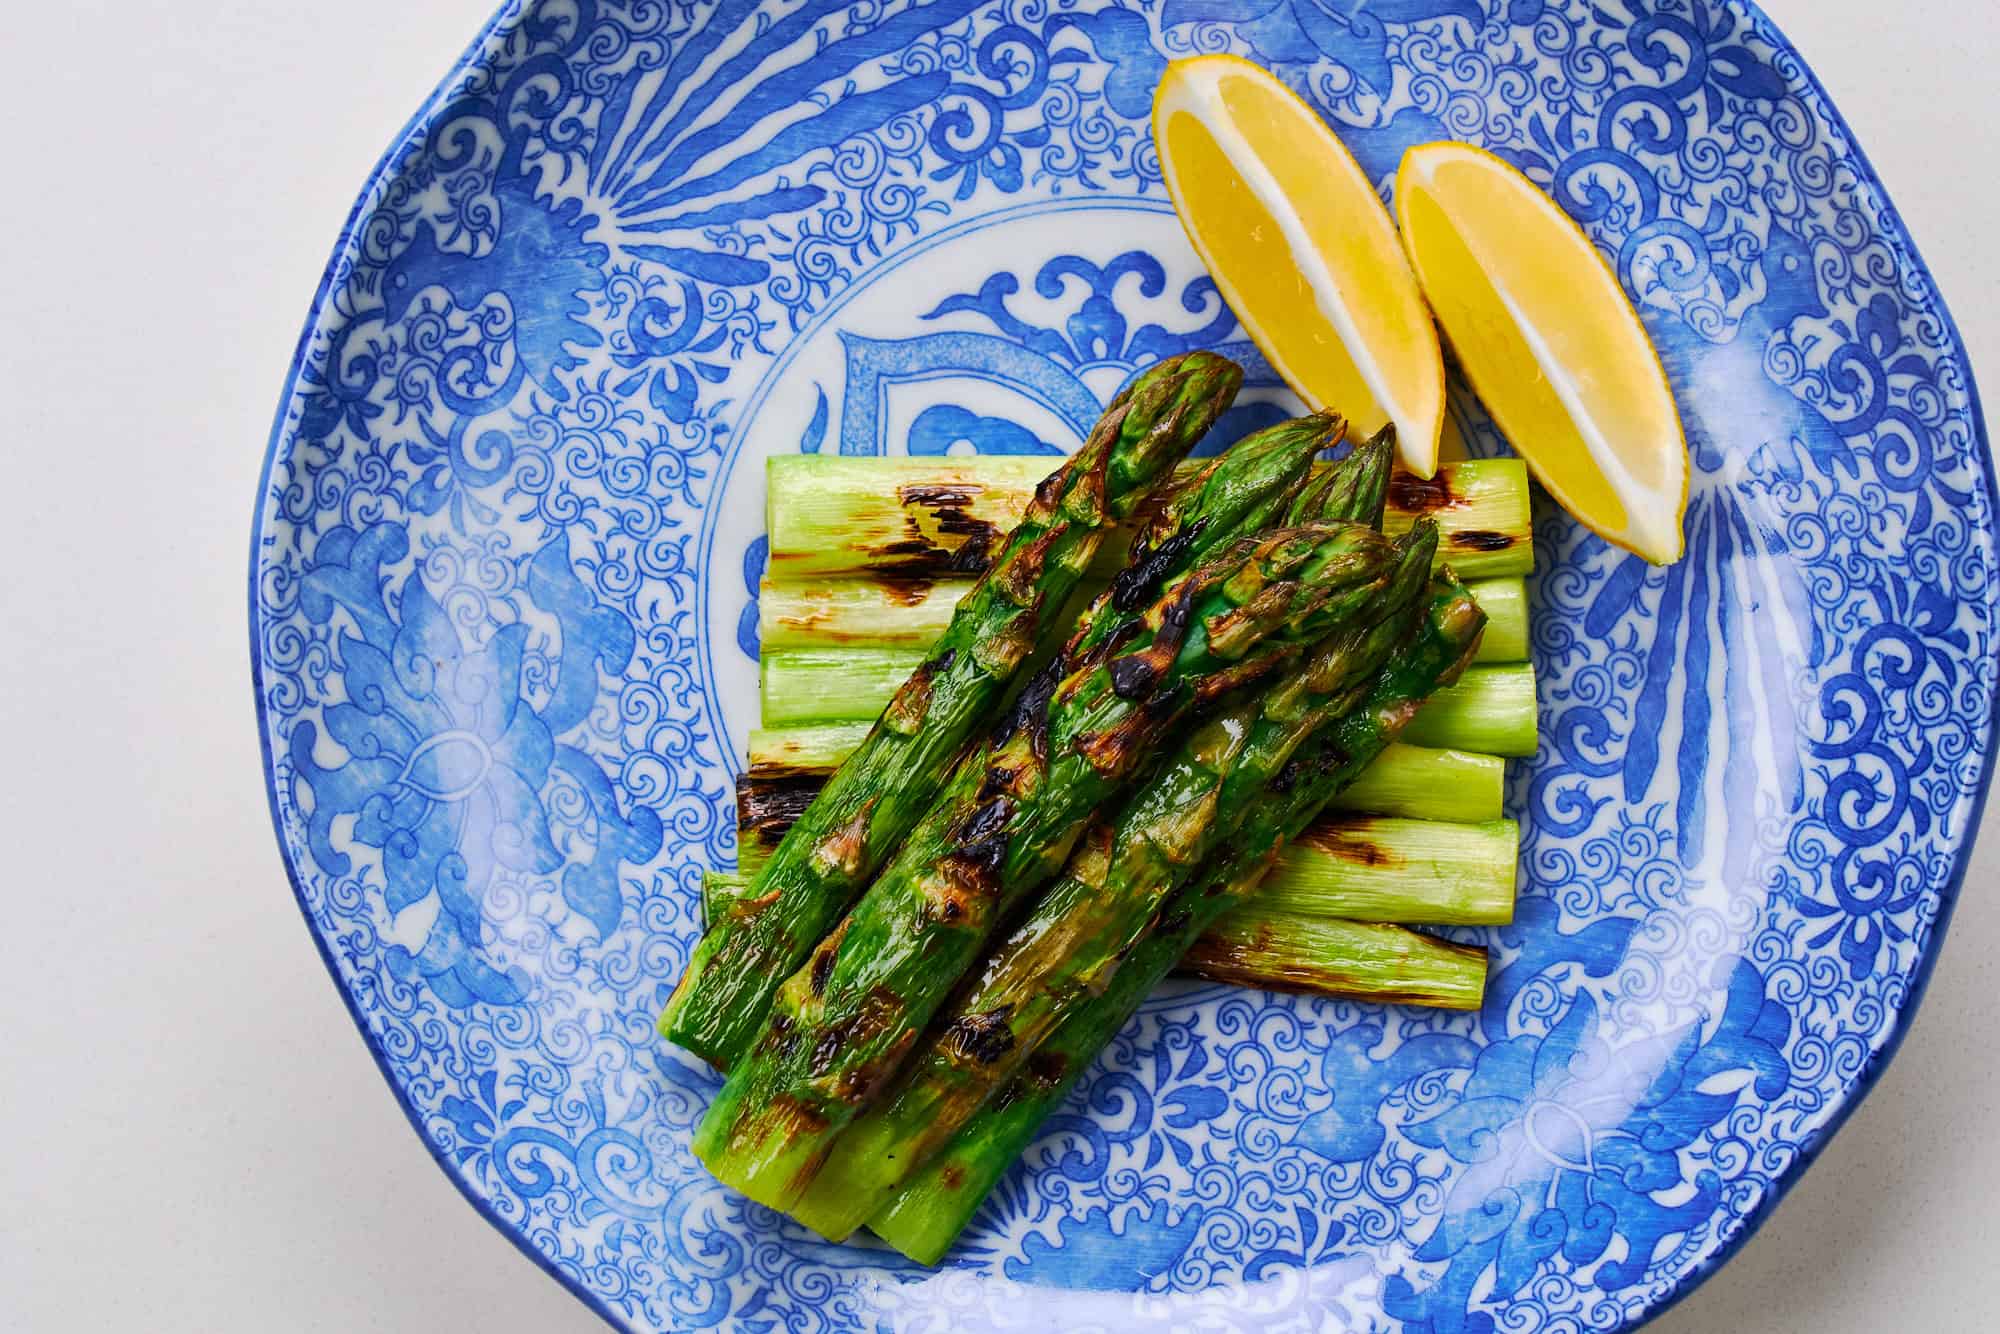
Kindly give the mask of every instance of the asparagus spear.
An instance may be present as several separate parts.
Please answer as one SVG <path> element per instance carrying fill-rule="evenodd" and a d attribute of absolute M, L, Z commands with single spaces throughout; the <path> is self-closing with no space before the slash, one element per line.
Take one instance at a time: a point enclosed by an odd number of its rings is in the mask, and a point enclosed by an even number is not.
<path fill-rule="evenodd" d="M 1443 748 L 1422 748 L 1399 743 L 1392 745 L 1331 803 L 1330 810 L 1398 817 L 1411 828 L 1409 845 L 1370 832 L 1384 864 L 1407 865 L 1421 859 L 1431 821 L 1470 824 L 1495 821 L 1500 817 L 1505 765 L 1499 757 Z M 827 727 L 752 731 L 750 741 L 750 765 L 736 780 L 738 817 L 737 842 L 738 871 L 755 872 L 847 751 L 848 724 Z M 1437 838 L 1450 838 L 1449 831 L 1438 831 Z"/>
<path fill-rule="evenodd" d="M 919 658 L 899 650 L 835 649 L 768 653 L 762 659 L 762 723 L 769 728 L 847 721 L 870 715 L 886 701 Z M 1511 757 L 1533 755 L 1538 737 L 1533 666 L 1528 662 L 1474 667 L 1457 683 L 1428 702 L 1407 736 L 1413 744 L 1452 747 Z"/>
<path fill-rule="evenodd" d="M 1519 832 L 1516 822 L 1498 818 L 1472 823 L 1396 818 L 1358 818 L 1335 813 L 1330 810 L 1283 849 L 1259 891 L 1259 899 L 1280 913 L 1403 924 L 1494 925 L 1512 921 L 1515 904 Z M 704 906 L 712 914 L 746 894 L 752 878 L 741 872 L 710 871 L 704 875 Z"/>
<path fill-rule="evenodd" d="M 1530 657 L 1530 637 L 1527 592 L 1524 579 L 1518 576 L 1476 579 L 1466 583 L 1466 589 L 1487 619 L 1474 659 L 1478 663 L 1502 663 L 1524 661 Z"/>
<path fill-rule="evenodd" d="M 1244 987 L 1342 998 L 1432 1005 L 1444 1008 L 1475 1008 L 1483 981 L 1483 952 L 1372 922 L 1357 922 L 1274 908 L 1263 901 L 1270 888 L 1269 879 L 1255 897 L 1225 914 L 1197 940 L 1179 966 L 1179 973 Z M 711 914 L 723 911 L 748 890 L 748 881 L 736 872 L 707 871 L 703 877 L 704 912 Z M 1411 912 L 1432 921 L 1441 910 L 1417 897 Z"/>
<path fill-rule="evenodd" d="M 1349 789 L 1334 796 L 1334 810 L 1365 810 L 1381 816 L 1409 816 L 1415 820 L 1455 820 L 1467 825 L 1500 817 L 1500 786 L 1507 767 L 1498 756 L 1395 742 Z M 789 728 L 750 728 L 747 765 L 737 785 L 758 791 L 746 806 L 770 811 L 781 835 L 799 813 L 784 814 L 784 797 L 761 792 L 766 784 L 806 784 L 808 799 L 868 733 L 867 722 L 824 722 Z M 744 820 L 744 824 L 766 829 L 766 820 Z"/>
<path fill-rule="evenodd" d="M 1180 972 L 1233 985 L 1387 1004 L 1408 1004 L 1473 1011 L 1482 1003 L 1487 958 L 1482 947 L 1460 945 L 1397 926 L 1281 912 L 1254 899 L 1228 912 L 1197 939 L 1180 962 Z"/>
<path fill-rule="evenodd" d="M 1214 858 L 1170 902 L 1157 927 L 1126 956 L 1102 994 L 1082 1005 L 1054 1032 L 1007 1087 L 980 1109 L 950 1143 L 908 1179 L 890 1203 L 869 1220 L 871 1228 L 902 1253 L 928 1265 L 940 1260 L 995 1183 L 1091 1061 L 1154 987 L 1218 918 L 1254 893 L 1285 842 L 1309 825 L 1330 794 L 1339 790 L 1403 727 L 1421 699 L 1460 671 L 1475 646 L 1483 618 L 1462 587 L 1447 578 L 1434 588 L 1427 621 L 1414 648 L 1384 670 L 1365 705 L 1308 744 L 1250 815 L 1230 849 Z"/>
<path fill-rule="evenodd" d="M 1084 836 L 1062 877 L 1043 895 L 938 1018 L 885 1095 L 849 1128 L 792 1211 L 795 1218 L 831 1239 L 842 1240 L 882 1205 L 906 1176 L 944 1145 L 1079 1003 L 1101 990 L 1160 906 L 1216 847 L 1227 841 L 1300 743 L 1353 707 L 1385 660 L 1415 627 L 1414 601 L 1427 582 L 1438 532 L 1427 523 L 1408 535 L 1371 620 L 1343 629 L 1266 692 L 1234 701 L 1190 735 L 1119 813 L 1098 819 Z"/>
<path fill-rule="evenodd" d="M 1511 819 L 1460 825 L 1391 818 L 1324 817 L 1287 841 L 1257 897 L 1275 911 L 1406 924 L 1501 924 L 1513 920 L 1519 829 Z"/>
<path fill-rule="evenodd" d="M 1519 830 L 1514 821 L 1495 818 L 1474 823 L 1397 818 L 1358 817 L 1334 812 L 1330 810 L 1284 848 L 1259 894 L 1279 911 L 1404 924 L 1484 925 L 1511 922 L 1515 903 Z"/>
<path fill-rule="evenodd" d="M 985 575 L 958 607 L 932 658 L 901 684 L 869 735 L 788 833 L 761 874 L 756 894 L 710 927 L 698 944 L 659 1021 L 662 1035 L 713 1062 L 730 1063 L 757 1029 L 773 992 L 914 823 L 928 794 L 1013 681 L 1040 639 L 1052 632 L 1044 617 L 1058 609 L 1089 563 L 1109 523 L 1127 516 L 1233 399 L 1242 372 L 1227 360 L 1198 352 L 1151 367 L 1120 393 L 1081 450 L 1040 484 Z"/>
<path fill-rule="evenodd" d="M 1117 587 L 1089 611 L 1062 656 L 1030 684 L 999 733 L 969 757 L 863 898 L 779 990 L 760 1036 L 737 1064 L 695 1135 L 694 1150 L 720 1179 L 770 1207 L 788 1208 L 810 1181 L 831 1143 L 897 1064 L 983 942 L 992 922 L 1057 871 L 1091 811 L 1114 795 L 1157 740 L 1194 706 L 1269 675 L 1303 647 L 1353 619 L 1369 601 L 1387 561 L 1388 544 L 1368 527 L 1319 525 L 1282 530 L 1232 547 L 1169 585 L 1133 633 L 1100 644 L 1093 633 Z"/>
<path fill-rule="evenodd" d="M 1187 470 L 1167 492 L 1130 547 L 1130 558 L 1101 593 L 1089 599 L 1078 615 L 1064 652 L 1084 658 L 1127 632 L 1159 590 L 1229 544 L 1261 533 L 1290 511 L 1313 477 L 1311 459 L 1318 453 L 1340 442 L 1346 423 L 1338 413 L 1322 412 L 1272 425 L 1205 464 Z"/>
<path fill-rule="evenodd" d="M 1514 887 L 1521 829 L 1511 820 L 1484 820 L 1475 824 L 1419 820 L 1356 818 L 1328 812 L 1285 846 L 1257 894 L 1275 912 L 1416 926 L 1430 921 L 1451 926 L 1493 926 L 1514 920 Z M 741 897 L 751 881 L 739 872 L 710 872 L 702 884 L 704 903 L 727 904 Z"/>
<path fill-rule="evenodd" d="M 912 580 L 858 574 L 804 580 L 764 580 L 759 597 L 759 638 L 763 652 L 873 650 L 896 650 L 911 656 L 928 649 L 947 625 L 955 604 L 971 586 L 970 579 Z M 1526 587 L 1519 576 L 1474 581 L 1467 586 L 1489 619 L 1476 662 L 1515 662 L 1528 657 Z M 1083 590 L 1094 594 L 1103 582 L 1086 579 Z"/>
<path fill-rule="evenodd" d="M 962 577 L 980 572 L 999 535 L 1018 520 L 1040 475 L 1040 460 L 991 456 L 935 459 L 850 457 L 825 454 L 775 457 L 766 470 L 770 577 L 781 582 L 860 573 L 915 579 Z M 1463 579 L 1526 574 L 1533 563 L 1528 479 L 1520 459 L 1448 461 L 1428 482 L 1399 472 L 1391 483 L 1384 530 L 1396 536 L 1422 515 L 1436 518 L 1445 534 L 1440 553 Z M 1098 568 L 1106 578 L 1125 562 L 1120 540 L 1115 534 L 1098 554 Z"/>
<path fill-rule="evenodd" d="M 1506 762 L 1497 756 L 1443 747 L 1420 747 L 1399 742 L 1389 745 L 1349 786 L 1334 796 L 1328 807 L 1332 811 L 1401 817 L 1417 830 L 1427 830 L 1431 823 L 1480 823 L 1500 819 Z"/>
<path fill-rule="evenodd" d="M 1456 682 L 1435 692 L 1418 710 L 1401 735 L 1409 744 L 1452 747 L 1507 757 L 1533 757 L 1538 743 L 1538 720 L 1535 671 L 1530 663 L 1470 667 Z"/>

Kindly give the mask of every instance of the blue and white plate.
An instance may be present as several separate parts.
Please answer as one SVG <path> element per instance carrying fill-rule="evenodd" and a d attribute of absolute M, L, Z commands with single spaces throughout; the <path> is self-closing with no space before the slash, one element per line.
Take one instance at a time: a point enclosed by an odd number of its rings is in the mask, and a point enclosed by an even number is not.
<path fill-rule="evenodd" d="M 285 386 L 257 510 L 251 609 L 257 697 L 275 822 L 309 926 L 399 1100 L 446 1172 L 498 1228 L 611 1321 L 637 1328 L 1606 1330 L 1636 1323 L 1688 1289 L 1746 1238 L 1878 1074 L 1922 989 L 1963 873 L 1994 751 L 1995 485 L 1968 364 L 1940 297 L 1847 127 L 1784 38 L 1750 5 L 1626 0 L 1166 0 L 1122 6 L 1048 0 L 559 0 L 502 11 L 385 155 L 340 236 Z M 1445 137 L 1487 145 L 1546 186 L 1610 257 L 1667 358 L 1695 450 L 1686 560 L 1655 572 L 1545 511 L 1533 594 L 1544 741 L 1508 790 L 1524 831 L 1519 921 L 1483 935 L 1496 964 L 1484 1012 L 1460 1017 L 1208 988 L 1163 991 L 1116 1044 L 937 1272 L 866 1245 L 830 1246 L 716 1185 L 686 1148 L 716 1076 L 654 1037 L 653 1020 L 697 933 L 699 869 L 733 858 L 732 772 L 753 715 L 763 459 L 778 451 L 1061 453 L 1133 368 L 1189 347 L 1222 347 L 1252 368 L 1232 432 L 1269 420 L 1287 402 L 1196 263 L 1164 198 L 1146 114 L 1167 59 L 1227 48 L 1268 64 L 1305 93 L 1385 186 L 1405 145 Z M 1499 447 L 1474 406 L 1454 407 L 1475 448 Z"/>

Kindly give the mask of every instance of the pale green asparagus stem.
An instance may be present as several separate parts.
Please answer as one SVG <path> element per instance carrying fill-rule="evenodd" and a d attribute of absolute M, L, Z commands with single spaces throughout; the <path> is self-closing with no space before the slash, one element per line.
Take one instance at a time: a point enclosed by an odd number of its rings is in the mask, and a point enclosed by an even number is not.
<path fill-rule="evenodd" d="M 1324 817 L 1282 853 L 1265 887 L 1275 905 L 1287 911 L 1409 924 L 1496 924 L 1511 921 L 1515 899 L 1518 828 L 1514 821 L 1496 818 L 1475 824 L 1391 817 L 1364 817 L 1335 813 Z"/>
<path fill-rule="evenodd" d="M 1401 817 L 1420 822 L 1476 823 L 1500 818 L 1506 763 L 1497 756 L 1443 747 L 1433 748 L 1394 742 L 1328 805 L 1331 811 Z"/>
<path fill-rule="evenodd" d="M 1354 922 L 1280 910 L 1254 899 L 1230 911 L 1204 932 L 1181 963 L 1180 972 L 1249 988 L 1452 1008 L 1476 1008 L 1482 983 L 1483 953 L 1410 933 L 1384 934 L 1379 923 Z M 705 915 L 723 912 L 748 891 L 749 882 L 737 872 L 705 872 L 702 891 Z M 1434 922 L 1447 908 L 1426 904 L 1413 895 L 1411 917 Z M 1434 948 L 1444 953 L 1431 968 Z M 1415 967 L 1404 967 L 1416 953 Z"/>
<path fill-rule="evenodd" d="M 1449 747 L 1508 757 L 1532 757 L 1536 750 L 1538 733 L 1535 675 L 1531 663 L 1469 667 L 1455 684 L 1437 691 L 1421 708 L 1402 736 L 1410 744 Z"/>
<path fill-rule="evenodd" d="M 763 653 L 865 649 L 901 650 L 914 655 L 926 650 L 948 624 L 953 607 L 971 585 L 970 579 L 914 580 L 852 575 L 764 582 L 758 600 L 760 645 Z M 1476 662 L 1523 661 L 1528 655 L 1527 605 L 1524 581 L 1517 576 L 1475 581 L 1467 587 L 1489 619 Z M 1087 580 L 1085 588 L 1094 592 L 1098 586 Z"/>
<path fill-rule="evenodd" d="M 1443 748 L 1425 748 L 1396 743 L 1388 747 L 1349 788 L 1336 795 L 1329 808 L 1334 811 L 1404 817 L 1419 821 L 1478 823 L 1500 818 L 1505 764 L 1496 756 Z M 755 873 L 848 750 L 860 725 L 839 725 L 794 729 L 757 729 L 750 734 L 750 765 L 737 779 L 738 871 Z"/>
<path fill-rule="evenodd" d="M 1182 972 L 1233 985 L 1390 1004 L 1406 1004 L 1475 1011 L 1481 1004 L 1486 975 L 1485 951 L 1478 947 L 1460 945 L 1397 926 L 1285 913 L 1255 898 L 1225 914 L 1196 940 L 1178 966 Z"/>
<path fill-rule="evenodd" d="M 1513 920 L 1519 830 L 1514 821 L 1502 819 L 1479 824 L 1455 824 L 1392 818 L 1336 816 L 1321 818 L 1280 852 L 1276 866 L 1260 887 L 1258 901 L 1275 910 L 1309 915 L 1411 924 L 1502 924 Z"/>
<path fill-rule="evenodd" d="M 768 728 L 847 721 L 874 716 L 922 657 L 898 650 L 866 649 L 832 649 L 768 652 L 762 660 L 761 681 L 763 725 Z M 1448 747 L 1510 757 L 1532 756 L 1538 737 L 1533 666 L 1527 663 L 1470 667 L 1461 680 L 1429 701 L 1405 735 L 1412 744 Z"/>
<path fill-rule="evenodd" d="M 778 455 L 766 466 L 769 573 L 775 581 L 798 581 L 810 576 L 863 573 L 910 578 L 939 578 L 980 573 L 985 552 L 1019 519 L 1047 461 L 1001 455 L 926 459 L 819 455 Z M 1425 514 L 1437 520 L 1444 534 L 1439 555 L 1464 579 L 1526 574 L 1534 564 L 1528 482 L 1524 464 L 1512 458 L 1447 462 L 1429 482 L 1398 473 L 1390 486 L 1383 531 L 1396 536 Z M 1115 536 L 1099 554 L 1098 565 L 1107 574 L 1122 565 L 1125 553 Z"/>

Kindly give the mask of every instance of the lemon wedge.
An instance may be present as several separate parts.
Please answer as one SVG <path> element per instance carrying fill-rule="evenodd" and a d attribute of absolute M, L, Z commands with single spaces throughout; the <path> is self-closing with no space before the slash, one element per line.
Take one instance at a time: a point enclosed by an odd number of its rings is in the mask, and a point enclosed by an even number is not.
<path fill-rule="evenodd" d="M 1280 375 L 1311 407 L 1337 407 L 1362 435 L 1393 422 L 1403 467 L 1425 479 L 1434 474 L 1445 399 L 1441 351 L 1437 335 L 1385 208 L 1367 177 L 1318 114 L 1263 68 L 1231 55 L 1205 55 L 1170 63 L 1155 95 L 1152 126 L 1164 180 L 1191 242 L 1244 327 Z"/>
<path fill-rule="evenodd" d="M 1612 271 L 1573 220 L 1513 165 L 1464 143 L 1431 143 L 1410 148 L 1397 171 L 1395 195 L 1404 244 L 1424 294 L 1470 382 L 1500 429 L 1554 499 L 1603 539 L 1659 565 L 1681 557 L 1689 471 L 1683 428 L 1660 359 Z"/>

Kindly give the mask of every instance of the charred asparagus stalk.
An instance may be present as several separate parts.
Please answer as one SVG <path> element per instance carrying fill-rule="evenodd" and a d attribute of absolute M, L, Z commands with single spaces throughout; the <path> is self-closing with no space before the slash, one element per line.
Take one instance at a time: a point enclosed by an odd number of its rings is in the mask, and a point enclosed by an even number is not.
<path fill-rule="evenodd" d="M 901 650 L 833 649 L 768 653 L 761 662 L 762 720 L 767 728 L 865 719 L 881 708 L 920 659 Z M 1437 692 L 1405 735 L 1412 744 L 1450 747 L 1511 757 L 1533 755 L 1538 736 L 1534 673 L 1531 663 L 1474 666 L 1453 687 Z"/>
<path fill-rule="evenodd" d="M 1456 944 L 1398 926 L 1281 912 L 1254 899 L 1226 914 L 1195 941 L 1178 966 L 1183 974 L 1239 986 L 1385 1004 L 1408 1004 L 1459 1010 L 1478 1010 L 1482 1000 L 1487 966 L 1484 948 Z"/>
<path fill-rule="evenodd" d="M 882 578 L 861 575 L 764 582 L 759 595 L 759 632 L 762 652 L 876 650 L 896 650 L 912 656 L 928 649 L 948 623 L 954 606 L 971 586 L 969 579 L 921 580 Z M 1479 651 L 1478 662 L 1515 662 L 1529 656 L 1525 584 L 1518 576 L 1470 582 L 1469 589 L 1489 620 Z M 1094 592 L 1093 580 L 1084 586 Z"/>
<path fill-rule="evenodd" d="M 1230 838 L 1301 743 L 1354 706 L 1374 675 L 1415 626 L 1414 601 L 1426 585 L 1437 538 L 1435 525 L 1423 524 L 1408 536 L 1370 619 L 1342 630 L 1266 691 L 1235 700 L 1188 736 L 1118 813 L 1095 821 L 1060 876 L 944 1010 L 883 1098 L 848 1128 L 792 1211 L 795 1218 L 834 1240 L 842 1240 L 882 1205 L 907 1174 L 937 1151 L 1080 1003 L 1100 992 L 1163 903 L 1214 849 Z"/>
<path fill-rule="evenodd" d="M 1075 1008 L 1000 1094 L 988 1100 L 948 1144 L 908 1178 L 888 1205 L 870 1219 L 870 1226 L 900 1251 L 924 1263 L 937 1263 L 978 1208 L 984 1197 L 1097 1053 L 1127 1020 L 1141 1001 L 1217 919 L 1254 893 L 1283 846 L 1311 823 L 1325 803 L 1393 739 L 1424 697 L 1459 673 L 1474 649 L 1483 619 L 1469 596 L 1447 579 L 1434 592 L 1426 625 L 1415 647 L 1383 671 L 1365 705 L 1304 746 L 1270 796 L 1253 808 L 1230 848 L 1213 859 L 1171 899 L 1156 928 L 1132 949 L 1101 993 Z"/>
<path fill-rule="evenodd" d="M 1153 366 L 1122 391 L 1083 447 L 1035 489 L 975 588 L 963 599 L 929 661 L 902 684 L 866 739 L 787 834 L 760 876 L 756 893 L 710 927 L 699 942 L 659 1021 L 663 1036 L 716 1063 L 734 1062 L 763 1019 L 773 993 L 916 821 L 930 792 L 1003 696 L 1041 639 L 1054 633 L 1049 621 L 1088 567 L 1109 526 L 1130 515 L 1232 400 L 1242 372 L 1223 358 L 1197 352 Z"/>
<path fill-rule="evenodd" d="M 1502 859 L 1518 845 L 1518 826 L 1512 820 L 1496 820 L 1480 826 L 1461 826 L 1475 835 L 1448 857 L 1438 858 L 1431 843 L 1438 826 L 1426 821 L 1345 819 L 1329 814 L 1285 848 L 1257 891 L 1257 903 L 1278 918 L 1327 918 L 1397 925 L 1475 926 L 1504 924 L 1513 920 L 1516 898 L 1516 866 Z M 703 872 L 701 890 L 704 921 L 724 912 L 749 893 L 754 878 L 739 872 L 710 870 Z M 1338 855 L 1315 846 L 1315 839 L 1330 836 L 1347 849 Z"/>
<path fill-rule="evenodd" d="M 863 898 L 780 989 L 762 1033 L 736 1066 L 695 1136 L 695 1151 L 720 1179 L 773 1208 L 789 1208 L 810 1182 L 836 1136 L 879 1089 L 983 943 L 993 922 L 1056 873 L 1090 814 L 1118 791 L 1156 742 L 1196 704 L 1265 678 L 1304 647 L 1358 617 L 1377 591 L 1390 548 L 1372 529 L 1355 525 L 1288 528 L 1220 554 L 1168 586 L 1133 633 L 1098 642 L 1095 627 L 1120 594 L 1117 585 L 1086 613 L 1068 649 L 1026 690 L 996 737 L 972 753 Z"/>
<path fill-rule="evenodd" d="M 1225 914 L 1201 936 L 1178 967 L 1178 973 L 1250 988 L 1353 999 L 1391 1000 L 1453 1008 L 1476 1008 L 1480 983 L 1463 970 L 1465 961 L 1479 956 L 1479 951 L 1450 945 L 1450 957 L 1432 964 L 1428 948 L 1432 938 L 1415 933 L 1373 934 L 1386 923 L 1347 921 L 1308 911 L 1285 911 L 1264 902 L 1279 872 L 1274 871 L 1254 897 Z M 704 872 L 702 890 L 705 914 L 721 912 L 748 891 L 748 881 L 736 872 Z M 1443 921 L 1451 909 L 1413 896 L 1404 909 L 1410 920 Z"/>
<path fill-rule="evenodd" d="M 1381 818 L 1324 816 L 1285 843 L 1257 898 L 1276 912 L 1406 924 L 1492 925 L 1513 920 L 1518 852 L 1518 827 L 1511 819 L 1468 824 Z"/>
<path fill-rule="evenodd" d="M 1502 818 L 1472 823 L 1344 816 L 1328 812 L 1284 848 L 1259 891 L 1260 900 L 1281 913 L 1406 924 L 1491 925 L 1513 920 L 1519 833 L 1516 823 Z M 711 914 L 744 895 L 751 881 L 740 873 L 709 872 L 704 881 L 704 898 Z"/>
<path fill-rule="evenodd" d="M 1449 749 L 1416 747 L 1398 743 L 1391 746 L 1330 804 L 1331 811 L 1398 817 L 1410 828 L 1409 845 L 1371 833 L 1385 864 L 1408 865 L 1420 856 L 1430 821 L 1476 824 L 1500 819 L 1505 765 L 1499 757 Z M 738 816 L 738 872 L 755 873 L 864 728 L 846 725 L 752 731 L 748 767 L 736 780 Z"/>
<path fill-rule="evenodd" d="M 774 457 L 766 470 L 770 578 L 779 582 L 861 573 L 907 579 L 964 577 L 981 571 L 989 553 L 1024 511 L 1045 464 L 1021 457 L 865 458 L 820 454 Z M 1419 517 L 1434 517 L 1444 532 L 1439 554 L 1465 579 L 1525 574 L 1534 564 L 1526 468 L 1517 458 L 1446 462 L 1428 482 L 1399 472 L 1390 484 L 1384 531 L 1397 536 Z M 1125 554 L 1115 536 L 1099 554 L 1098 565 L 1105 578 L 1123 564 Z"/>

